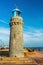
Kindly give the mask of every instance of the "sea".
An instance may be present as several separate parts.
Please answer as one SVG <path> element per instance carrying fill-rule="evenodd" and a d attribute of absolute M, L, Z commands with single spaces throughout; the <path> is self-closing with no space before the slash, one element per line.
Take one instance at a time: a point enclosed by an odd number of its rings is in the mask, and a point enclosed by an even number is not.
<path fill-rule="evenodd" d="M 35 47 L 38 48 L 41 50 L 39 51 L 43 51 L 43 47 Z"/>
<path fill-rule="evenodd" d="M 43 51 L 43 47 L 27 47 L 29 50 L 29 48 L 37 50 L 35 49 L 37 49 L 41 51 Z"/>

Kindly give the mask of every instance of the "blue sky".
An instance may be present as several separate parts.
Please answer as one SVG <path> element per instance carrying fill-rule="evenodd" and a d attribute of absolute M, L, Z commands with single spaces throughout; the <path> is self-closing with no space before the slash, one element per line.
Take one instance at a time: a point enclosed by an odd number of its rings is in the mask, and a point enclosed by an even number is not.
<path fill-rule="evenodd" d="M 2 40 L 4 43 L 4 45 L 8 45 L 9 43 L 10 27 L 9 25 L 10 19 L 12 16 L 12 10 L 16 8 L 15 4 L 16 4 L 18 8 L 22 11 L 21 15 L 24 21 L 24 26 L 23 30 L 24 34 L 24 46 L 29 47 L 43 47 L 43 0 L 0 0 L 0 40 Z M 1 43 L 2 42 L 0 42 L 0 43 Z"/>

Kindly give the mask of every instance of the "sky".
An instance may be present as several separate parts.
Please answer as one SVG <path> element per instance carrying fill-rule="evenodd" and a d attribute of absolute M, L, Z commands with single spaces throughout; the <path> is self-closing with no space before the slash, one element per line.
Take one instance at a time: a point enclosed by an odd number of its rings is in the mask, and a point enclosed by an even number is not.
<path fill-rule="evenodd" d="M 24 47 L 43 47 L 43 0 L 0 0 L 0 46 L 3 45 L 7 45 L 8 47 L 9 43 L 10 33 L 10 28 L 9 23 L 12 16 L 12 10 L 16 8 L 16 7 L 22 11 L 21 16 L 23 19 L 24 24 L 23 29 L 24 43 Z"/>

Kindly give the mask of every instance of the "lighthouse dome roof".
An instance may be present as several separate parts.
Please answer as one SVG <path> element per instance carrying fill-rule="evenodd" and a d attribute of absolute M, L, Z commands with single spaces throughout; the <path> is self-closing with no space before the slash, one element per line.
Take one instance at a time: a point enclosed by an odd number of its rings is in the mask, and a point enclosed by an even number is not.
<path fill-rule="evenodd" d="M 16 9 L 13 9 L 12 12 L 18 11 L 16 12 L 21 12 L 21 9 L 20 11 L 17 7 Z"/>

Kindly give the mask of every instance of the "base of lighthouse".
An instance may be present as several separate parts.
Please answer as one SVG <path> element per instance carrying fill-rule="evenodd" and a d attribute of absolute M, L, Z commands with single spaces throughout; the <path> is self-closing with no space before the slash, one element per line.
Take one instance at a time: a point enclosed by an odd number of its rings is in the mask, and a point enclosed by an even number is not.
<path fill-rule="evenodd" d="M 10 57 L 15 57 L 19 58 L 20 57 L 24 57 L 24 53 L 20 54 L 16 53 L 18 54 L 12 54 L 11 52 Z"/>
<path fill-rule="evenodd" d="M 17 48 L 13 49 L 13 46 L 12 48 L 9 55 L 11 56 L 9 57 L 24 57 L 24 53 L 23 50 L 19 50 L 15 49 Z M 19 49 L 19 48 L 18 47 L 18 49 Z"/>

